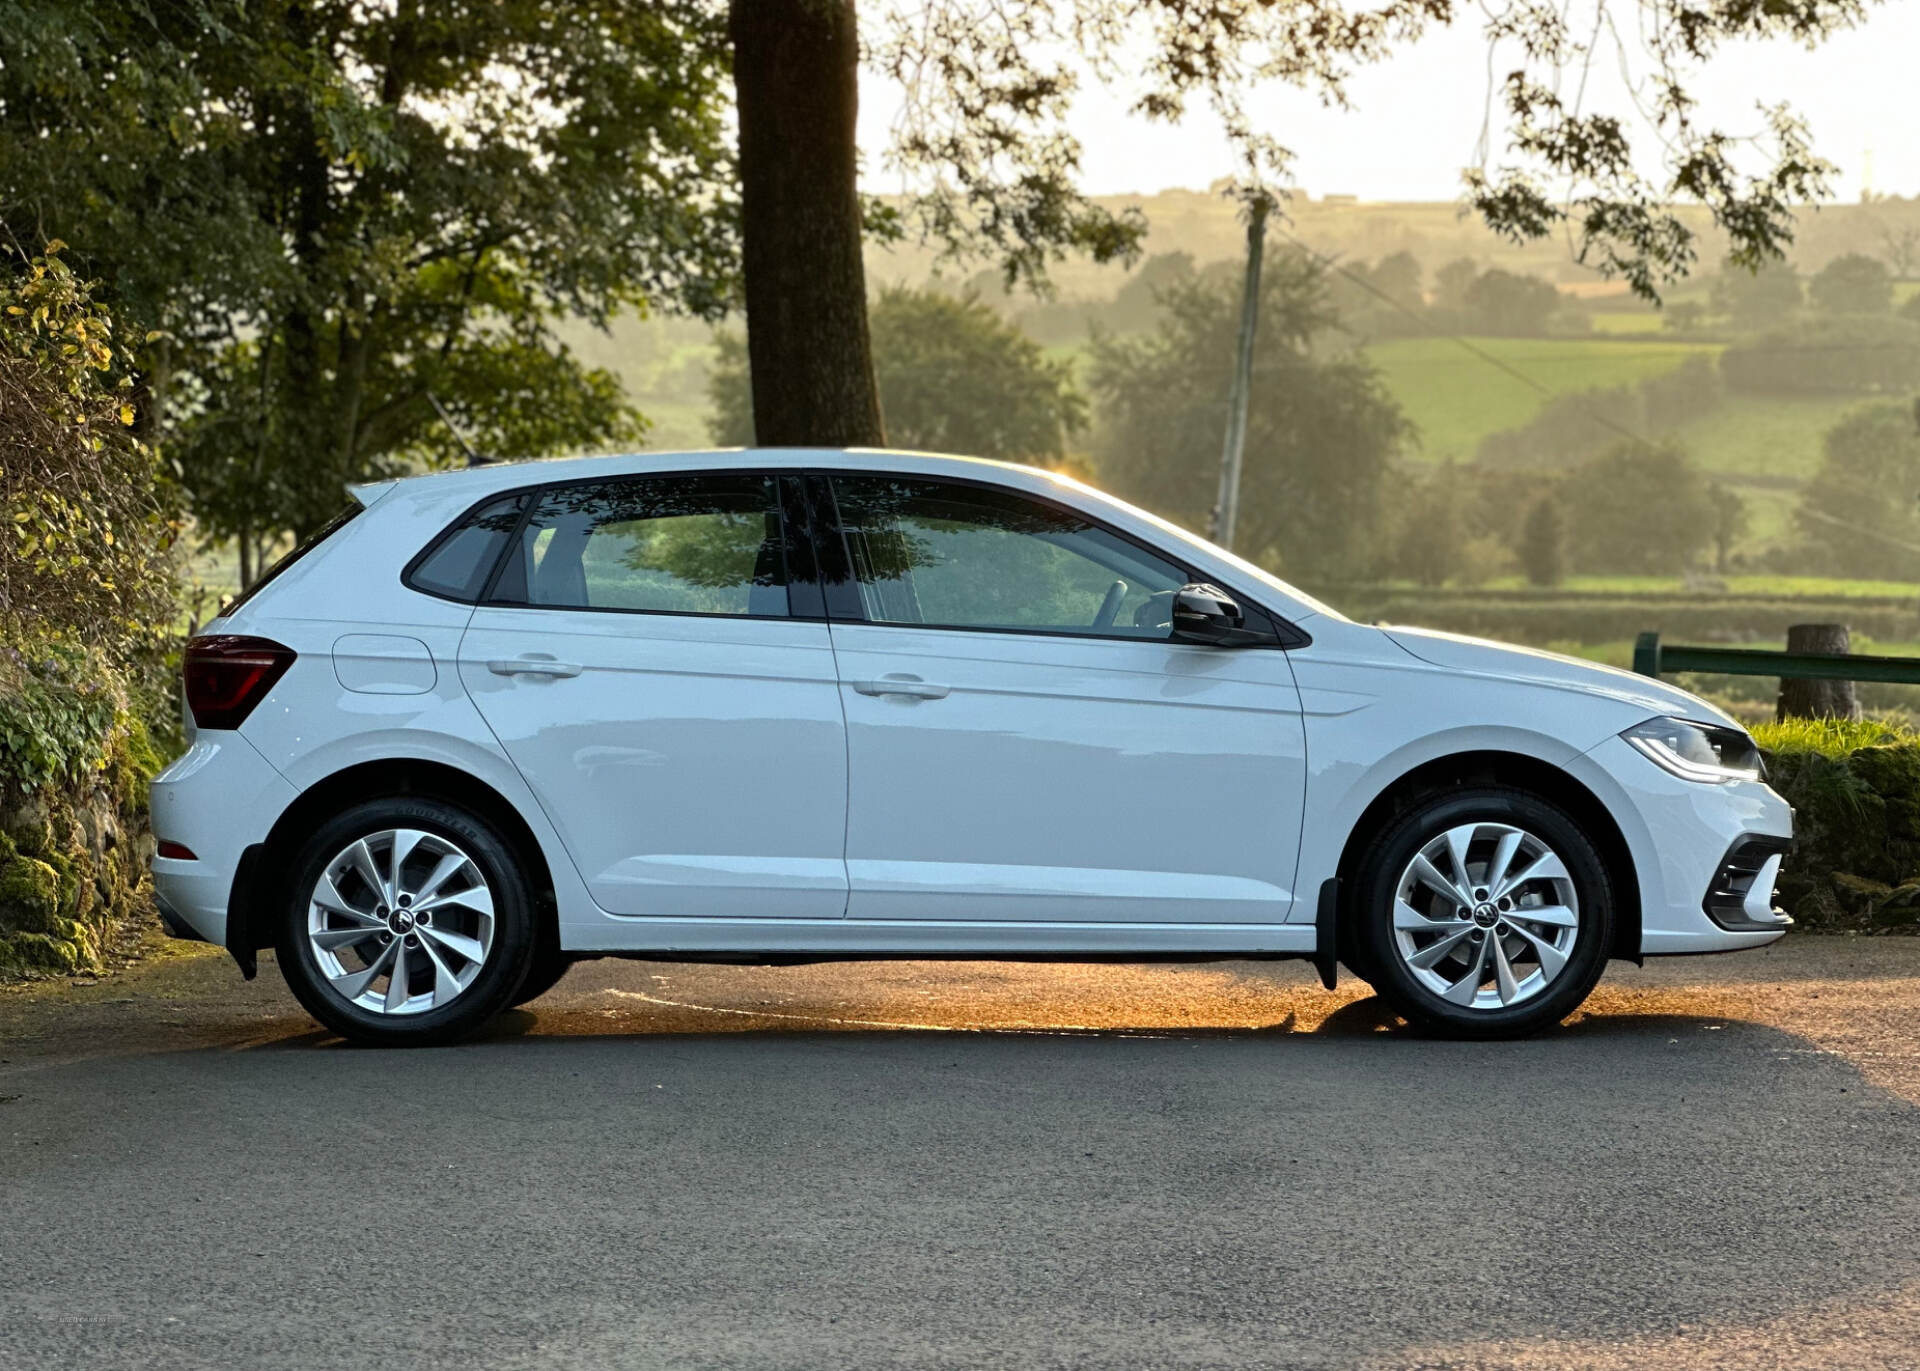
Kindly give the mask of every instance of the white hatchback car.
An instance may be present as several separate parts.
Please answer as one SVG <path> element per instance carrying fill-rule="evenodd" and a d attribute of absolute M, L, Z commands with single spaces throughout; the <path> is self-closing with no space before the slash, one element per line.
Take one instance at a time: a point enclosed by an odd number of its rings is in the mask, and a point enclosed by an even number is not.
<path fill-rule="evenodd" d="M 889 957 L 1065 959 L 1312 958 L 1329 987 L 1341 960 L 1410 1021 L 1463 1036 L 1515 1035 L 1559 1021 L 1586 998 L 1609 957 L 1715 952 L 1771 943 L 1791 921 L 1772 906 L 1792 811 L 1768 786 L 1751 738 L 1711 704 L 1659 682 L 1565 658 L 1429 632 L 1362 626 L 1206 542 L 1071 480 L 1029 467 L 875 451 L 739 450 L 491 466 L 356 489 L 356 504 L 189 642 L 184 673 L 192 746 L 154 782 L 155 890 L 171 928 L 227 947 L 248 976 L 266 946 L 310 1013 L 347 1037 L 389 1043 L 443 1043 L 545 990 L 580 956 L 770 962 Z"/>

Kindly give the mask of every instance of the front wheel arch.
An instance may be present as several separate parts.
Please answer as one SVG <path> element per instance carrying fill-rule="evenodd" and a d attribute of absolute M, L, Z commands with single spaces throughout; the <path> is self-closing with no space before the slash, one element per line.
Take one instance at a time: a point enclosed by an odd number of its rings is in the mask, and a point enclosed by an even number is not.
<path fill-rule="evenodd" d="M 1424 763 L 1392 781 L 1371 802 L 1349 834 L 1338 862 L 1338 958 L 1365 980 L 1367 972 L 1353 960 L 1360 955 L 1352 940 L 1359 894 L 1359 863 L 1377 835 L 1400 813 L 1417 801 L 1452 790 L 1487 785 L 1504 786 L 1527 791 L 1567 812 L 1588 833 L 1603 858 L 1615 897 L 1613 939 L 1610 957 L 1641 962 L 1641 898 L 1635 865 L 1623 832 L 1604 803 L 1578 779 L 1550 763 L 1519 753 L 1483 751 L 1449 755 Z"/>

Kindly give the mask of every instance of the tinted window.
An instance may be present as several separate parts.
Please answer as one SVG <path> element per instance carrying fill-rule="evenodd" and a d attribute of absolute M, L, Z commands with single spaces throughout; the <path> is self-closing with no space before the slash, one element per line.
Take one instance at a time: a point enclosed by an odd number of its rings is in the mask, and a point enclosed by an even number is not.
<path fill-rule="evenodd" d="M 732 615 L 786 615 L 787 609 L 785 557 L 774 482 L 766 477 L 723 475 L 623 479 L 557 488 L 541 494 L 495 592 L 495 598 L 551 607 Z"/>
<path fill-rule="evenodd" d="M 485 505 L 445 535 L 413 570 L 407 581 L 417 589 L 465 601 L 477 601 L 494 566 L 514 531 L 526 497 L 516 494 Z"/>
<path fill-rule="evenodd" d="M 1171 595 L 1187 580 L 1183 569 L 1077 515 L 1009 493 L 949 483 L 874 477 L 834 478 L 834 489 L 866 617 L 875 622 L 1158 638 L 1169 637 Z"/>

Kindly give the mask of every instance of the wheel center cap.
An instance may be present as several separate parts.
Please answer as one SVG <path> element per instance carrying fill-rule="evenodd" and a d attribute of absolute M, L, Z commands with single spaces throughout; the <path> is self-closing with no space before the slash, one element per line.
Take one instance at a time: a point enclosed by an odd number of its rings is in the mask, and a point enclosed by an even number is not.
<path fill-rule="evenodd" d="M 415 919 L 412 913 L 404 909 L 396 909 L 388 916 L 388 924 L 391 931 L 397 935 L 408 933 L 412 930 L 415 924 Z"/>
<path fill-rule="evenodd" d="M 1475 905 L 1472 916 L 1476 924 L 1483 928 L 1490 928 L 1498 922 L 1500 916 L 1497 907 L 1488 901 Z"/>

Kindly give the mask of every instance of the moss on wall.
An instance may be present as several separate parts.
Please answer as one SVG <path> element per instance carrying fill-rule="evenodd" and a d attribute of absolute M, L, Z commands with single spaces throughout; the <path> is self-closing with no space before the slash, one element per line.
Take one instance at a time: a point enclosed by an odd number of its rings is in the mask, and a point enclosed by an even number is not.
<path fill-rule="evenodd" d="M 125 707 L 125 692 L 96 680 L 85 690 L 42 676 L 33 690 L 4 690 L 20 676 L 0 671 L 0 726 L 12 731 L 0 744 L 0 774 L 0 978 L 101 970 L 103 952 L 130 920 L 151 915 L 146 872 L 152 844 L 146 821 L 147 785 L 160 765 L 145 728 Z M 51 704 L 54 719 L 36 714 L 32 723 L 40 736 L 58 736 L 65 750 L 59 765 L 24 765 L 34 748 L 15 743 L 23 734 L 23 707 L 30 701 Z M 71 689 L 82 707 L 60 719 L 61 689 Z M 67 727 L 81 715 L 95 722 L 90 730 Z M 102 697 L 115 706 L 104 712 L 92 707 Z"/>
<path fill-rule="evenodd" d="M 1795 808 L 1795 846 L 1782 872 L 1780 902 L 1805 928 L 1886 932 L 1920 932 L 1920 742 L 1904 741 L 1852 747 L 1778 747 L 1767 752 L 1770 782 Z"/>

